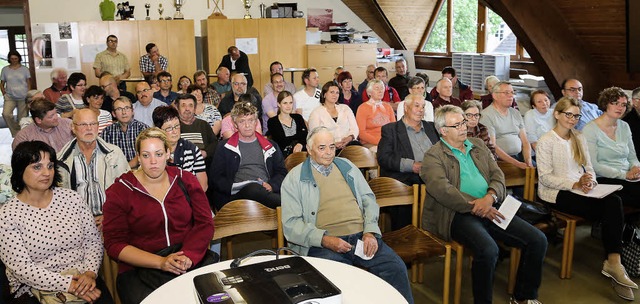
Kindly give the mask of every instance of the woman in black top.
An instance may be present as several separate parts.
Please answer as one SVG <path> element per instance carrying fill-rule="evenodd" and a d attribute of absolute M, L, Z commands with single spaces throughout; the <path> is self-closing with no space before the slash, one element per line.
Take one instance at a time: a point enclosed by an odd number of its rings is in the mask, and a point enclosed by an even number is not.
<path fill-rule="evenodd" d="M 278 115 L 273 117 L 268 120 L 268 126 L 269 134 L 274 141 L 278 144 L 285 158 L 294 152 L 306 151 L 306 139 L 308 132 L 307 126 L 302 116 L 294 113 L 293 98 L 292 94 L 286 90 L 278 94 L 277 99 L 279 111 Z"/>
<path fill-rule="evenodd" d="M 339 74 L 337 78 L 338 84 L 340 87 L 340 95 L 338 101 L 339 104 L 344 104 L 349 106 L 352 110 L 355 115 L 359 106 L 362 104 L 362 98 L 358 92 L 354 89 L 352 75 L 348 71 L 344 71 Z"/>

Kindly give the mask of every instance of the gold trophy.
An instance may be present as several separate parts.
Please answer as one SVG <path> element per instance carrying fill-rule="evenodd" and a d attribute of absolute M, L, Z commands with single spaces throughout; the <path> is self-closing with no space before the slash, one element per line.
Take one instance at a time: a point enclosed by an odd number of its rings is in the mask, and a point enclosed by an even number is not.
<path fill-rule="evenodd" d="M 175 0 L 174 3 L 174 4 L 176 8 L 176 12 L 174 15 L 173 19 L 176 20 L 182 20 L 184 19 L 184 15 L 182 14 L 180 10 L 181 8 L 184 4 L 186 0 Z"/>
<path fill-rule="evenodd" d="M 241 0 L 246 11 L 244 17 L 244 19 L 252 19 L 252 18 L 250 14 L 249 9 L 251 8 L 253 1 L 254 0 Z"/>

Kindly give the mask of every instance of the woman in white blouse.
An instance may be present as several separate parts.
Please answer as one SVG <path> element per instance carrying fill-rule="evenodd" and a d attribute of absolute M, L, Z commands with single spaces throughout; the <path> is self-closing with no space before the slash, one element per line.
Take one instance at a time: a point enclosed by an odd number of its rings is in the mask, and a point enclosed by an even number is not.
<path fill-rule="evenodd" d="M 554 128 L 539 139 L 537 146 L 537 166 L 539 177 L 539 183 L 538 194 L 541 199 L 551 204 L 553 208 L 565 213 L 578 215 L 592 221 L 602 221 L 602 240 L 606 254 L 606 258 L 603 264 L 602 274 L 612 279 L 616 290 L 621 297 L 632 300 L 633 293 L 629 288 L 639 288 L 628 276 L 621 262 L 620 254 L 622 250 L 622 234 L 624 223 L 624 217 L 621 198 L 614 193 L 601 198 L 586 197 L 578 193 L 589 193 L 597 184 L 584 137 L 574 129 L 580 118 L 581 104 L 577 99 L 570 97 L 563 97 L 558 102 L 554 110 L 553 114 L 557 122 Z"/>
<path fill-rule="evenodd" d="M 555 122 L 552 113 L 554 112 L 550 108 L 550 102 L 548 94 L 542 90 L 537 90 L 532 92 L 530 98 L 531 109 L 524 114 L 524 122 L 526 134 L 533 150 L 536 150 L 537 141 L 541 136 L 553 128 Z"/>
<path fill-rule="evenodd" d="M 83 300 L 94 303 L 114 303 L 106 287 L 97 274 L 103 258 L 103 248 L 99 232 L 87 205 L 76 191 L 55 187 L 61 180 L 56 163 L 56 151 L 45 143 L 40 141 L 27 141 L 19 144 L 13 152 L 11 163 L 13 170 L 11 178 L 12 188 L 18 194 L 0 209 L 0 253 L 0 257 L 4 263 L 11 293 L 8 303 L 38 303 L 34 295 L 41 291 L 59 292 L 69 300 L 67 292 L 77 296 Z"/>
<path fill-rule="evenodd" d="M 328 128 L 332 133 L 336 141 L 336 153 L 348 145 L 359 144 L 356 140 L 359 134 L 359 129 L 353 111 L 346 105 L 337 103 L 340 95 L 340 88 L 333 82 L 331 81 L 324 84 L 321 91 L 320 100 L 321 105 L 312 111 L 309 118 L 309 130 L 321 126 Z"/>

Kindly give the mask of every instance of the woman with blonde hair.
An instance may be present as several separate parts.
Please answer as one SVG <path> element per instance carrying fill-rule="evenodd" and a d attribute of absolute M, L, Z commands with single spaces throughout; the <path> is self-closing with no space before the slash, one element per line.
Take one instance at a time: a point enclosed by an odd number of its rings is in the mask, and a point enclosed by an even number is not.
<path fill-rule="evenodd" d="M 612 279 L 614 287 L 619 296 L 628 300 L 633 300 L 633 293 L 630 288 L 639 288 L 628 276 L 624 267 L 621 263 L 620 254 L 622 250 L 622 234 L 624 223 L 623 207 L 621 198 L 614 193 L 601 198 L 586 197 L 575 192 L 588 193 L 598 185 L 590 158 L 586 140 L 575 128 L 581 116 L 581 102 L 571 97 L 563 97 L 558 101 L 553 114 L 557 122 L 554 128 L 545 134 L 538 140 L 537 149 L 537 166 L 539 177 L 539 183 L 538 194 L 541 199 L 551 204 L 556 210 L 586 218 L 588 220 L 602 222 L 602 240 L 606 255 L 601 273 Z"/>

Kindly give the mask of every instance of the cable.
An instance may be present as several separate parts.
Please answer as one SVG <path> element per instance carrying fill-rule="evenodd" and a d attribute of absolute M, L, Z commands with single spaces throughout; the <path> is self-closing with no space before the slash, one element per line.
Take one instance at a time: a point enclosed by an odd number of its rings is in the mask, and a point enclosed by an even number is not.
<path fill-rule="evenodd" d="M 297 256 L 299 256 L 299 253 L 292 249 L 288 247 L 280 247 L 282 248 L 278 248 L 275 252 L 272 250 L 267 249 L 263 249 L 257 250 L 242 257 L 234 259 L 230 265 L 230 268 L 235 268 L 239 267 L 242 262 L 247 259 L 254 256 L 261 255 L 274 255 L 276 256 L 276 260 L 279 259 L 280 253 L 282 251 L 287 251 L 292 253 Z"/>

